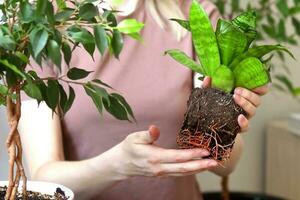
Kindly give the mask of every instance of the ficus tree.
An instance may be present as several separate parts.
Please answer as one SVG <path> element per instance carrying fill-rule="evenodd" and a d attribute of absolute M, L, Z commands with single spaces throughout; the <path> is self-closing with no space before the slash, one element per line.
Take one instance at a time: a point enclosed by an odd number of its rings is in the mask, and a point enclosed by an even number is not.
<path fill-rule="evenodd" d="M 22 162 L 22 145 L 17 127 L 21 114 L 21 92 L 23 91 L 38 102 L 45 102 L 53 112 L 58 112 L 63 116 L 71 107 L 76 96 L 72 85 L 78 85 L 82 86 L 95 105 L 100 114 L 105 110 L 120 120 L 135 120 L 131 108 L 122 96 L 113 92 L 108 92 L 108 88 L 112 89 L 109 85 L 98 79 L 87 81 L 81 81 L 92 72 L 83 69 L 70 66 L 73 51 L 78 47 L 83 48 L 93 57 L 96 48 L 102 55 L 108 51 L 118 59 L 123 47 L 123 33 L 135 39 L 141 39 L 139 34 L 144 25 L 134 19 L 125 19 L 118 23 L 115 15 L 116 11 L 102 8 L 103 0 L 85 0 L 81 1 L 73 0 L 5 0 L 0 3 L 1 18 L 0 23 L 0 105 L 6 106 L 10 130 L 6 143 L 9 156 L 9 165 L 8 186 L 5 199 L 15 199 L 20 179 L 24 182 L 22 190 L 24 199 L 26 199 L 26 177 Z M 31 61 L 36 62 L 41 68 L 45 68 L 49 62 L 60 73 L 63 65 L 67 65 L 68 69 L 66 74 L 59 73 L 57 77 L 45 77 L 41 78 L 34 68 L 30 67 Z M 63 88 L 63 84 L 69 86 Z"/>

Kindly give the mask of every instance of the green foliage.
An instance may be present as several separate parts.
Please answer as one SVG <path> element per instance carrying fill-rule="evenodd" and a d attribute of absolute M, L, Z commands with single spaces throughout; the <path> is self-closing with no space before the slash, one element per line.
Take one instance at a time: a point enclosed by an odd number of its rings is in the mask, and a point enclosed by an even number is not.
<path fill-rule="evenodd" d="M 79 85 L 84 88 L 88 96 L 90 96 L 100 113 L 105 109 L 115 117 L 121 120 L 129 120 L 134 119 L 133 112 L 124 98 L 116 93 L 110 93 L 104 88 L 114 89 L 100 80 L 84 81 L 91 72 L 78 67 L 70 66 L 72 57 L 73 50 L 78 47 L 82 47 L 93 57 L 96 47 L 102 55 L 106 52 L 110 52 L 118 59 L 123 48 L 123 39 L 124 35 L 134 36 L 136 38 L 140 38 L 140 32 L 144 25 L 134 19 L 125 19 L 119 23 L 116 19 L 115 15 L 116 11 L 104 9 L 101 10 L 102 0 L 68 1 L 56 0 L 56 7 L 52 6 L 53 1 L 47 0 L 37 0 L 33 1 L 25 0 L 7 0 L 0 4 L 1 19 L 0 26 L 0 80 L 3 84 L 0 85 L 0 105 L 6 105 L 6 98 L 8 95 L 15 96 L 17 91 L 13 88 L 19 88 L 23 91 L 30 97 L 37 100 L 39 103 L 43 101 L 55 112 L 58 108 L 63 115 L 71 108 L 76 96 L 72 85 Z M 47 66 L 42 65 L 50 61 L 60 72 L 62 67 L 65 63 L 70 69 L 64 74 L 60 74 L 55 77 L 45 77 L 41 78 L 35 71 L 30 70 L 30 58 L 36 61 L 42 69 Z"/>
<path fill-rule="evenodd" d="M 212 79 L 212 86 L 229 93 L 236 87 L 243 87 L 249 89 L 253 89 L 266 84 L 271 81 L 269 68 L 266 65 L 266 60 L 262 60 L 265 55 L 273 51 L 282 52 L 286 52 L 293 57 L 293 55 L 284 47 L 280 45 L 265 45 L 252 47 L 251 45 L 257 35 L 256 26 L 256 14 L 253 10 L 242 13 L 232 20 L 228 21 L 223 19 L 219 19 L 215 32 L 213 29 L 210 21 L 205 11 L 197 1 L 193 0 L 190 11 L 189 21 L 176 20 L 182 27 L 191 31 L 194 46 L 202 67 L 186 55 L 178 50 L 170 50 L 166 52 L 174 59 L 190 68 L 194 71 L 201 73 L 205 76 L 210 76 Z M 232 1 L 235 3 L 232 7 L 233 10 L 238 10 L 238 1 Z M 271 56 L 268 61 L 272 58 Z"/>
<path fill-rule="evenodd" d="M 213 0 L 219 9 L 223 17 L 230 19 L 235 16 L 242 12 L 254 10 L 256 11 L 258 19 L 256 25 L 256 29 L 258 33 L 255 44 L 266 40 L 268 41 L 272 40 L 276 43 L 284 43 L 288 45 L 297 45 L 300 37 L 300 23 L 298 15 L 300 12 L 300 0 L 287 1 L 289 0 L 246 0 L 242 2 L 244 3 L 239 3 L 239 0 Z M 277 52 L 282 63 L 275 65 L 281 65 L 285 69 L 287 73 L 275 74 L 273 79 L 274 81 L 272 85 L 277 89 L 284 92 L 288 93 L 294 96 L 297 93 L 298 89 L 292 85 L 293 89 L 287 86 L 287 82 L 292 82 L 288 79 L 290 75 L 285 60 L 285 55 L 281 54 L 281 52 Z M 286 29 L 286 24 L 292 24 L 293 28 L 291 29 Z M 284 79 L 281 77 L 285 77 Z"/>

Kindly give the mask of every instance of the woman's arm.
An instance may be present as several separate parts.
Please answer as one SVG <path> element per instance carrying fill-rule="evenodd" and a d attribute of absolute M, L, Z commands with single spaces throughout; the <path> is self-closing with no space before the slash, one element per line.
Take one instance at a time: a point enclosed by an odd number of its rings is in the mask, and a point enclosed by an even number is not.
<path fill-rule="evenodd" d="M 210 154 L 206 151 L 201 149 L 184 150 L 164 149 L 153 144 L 158 140 L 160 133 L 156 127 L 152 127 L 148 130 L 130 134 L 119 144 L 107 151 L 93 158 L 86 160 L 73 162 L 69 161 L 64 161 L 62 141 L 62 136 L 59 117 L 53 113 L 45 104 L 41 104 L 38 108 L 36 101 L 25 101 L 22 106 L 22 116 L 19 128 L 23 143 L 24 149 L 28 162 L 30 173 L 33 179 L 56 182 L 68 186 L 75 192 L 76 198 L 83 200 L 88 199 L 96 193 L 98 194 L 117 183 L 130 177 L 137 176 L 148 176 L 152 177 L 163 176 L 183 176 L 209 169 L 218 165 L 216 162 L 210 159 L 200 159 Z"/>
<path fill-rule="evenodd" d="M 104 162 L 101 160 L 105 159 L 105 154 L 98 158 L 75 162 L 64 161 L 64 155 L 63 150 L 61 129 L 59 116 L 55 114 L 52 115 L 52 111 L 42 102 L 38 108 L 36 101 L 31 100 L 29 101 L 24 101 L 22 107 L 22 119 L 21 117 L 19 128 L 23 143 L 23 146 L 32 179 L 37 180 L 51 181 L 66 185 L 67 186 L 74 190 L 78 199 L 82 199 L 87 198 L 95 192 L 104 189 L 122 179 L 113 175 L 108 162 Z M 95 162 L 97 165 L 97 172 L 94 168 Z"/>

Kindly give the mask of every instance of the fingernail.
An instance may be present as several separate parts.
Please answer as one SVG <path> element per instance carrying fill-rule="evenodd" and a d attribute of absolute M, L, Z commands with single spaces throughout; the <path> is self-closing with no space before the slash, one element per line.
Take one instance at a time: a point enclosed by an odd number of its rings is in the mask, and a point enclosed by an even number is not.
<path fill-rule="evenodd" d="M 241 95 L 242 93 L 242 89 L 240 88 L 236 88 L 235 90 L 235 94 Z"/>
<path fill-rule="evenodd" d="M 205 151 L 201 154 L 203 154 L 203 156 L 209 156 L 210 154 L 210 152 L 209 151 Z"/>
<path fill-rule="evenodd" d="M 215 161 L 210 161 L 208 164 L 209 167 L 214 167 L 218 165 L 219 164 Z"/>
<path fill-rule="evenodd" d="M 240 98 L 240 96 L 236 94 L 234 94 L 233 97 L 234 99 L 239 100 Z"/>

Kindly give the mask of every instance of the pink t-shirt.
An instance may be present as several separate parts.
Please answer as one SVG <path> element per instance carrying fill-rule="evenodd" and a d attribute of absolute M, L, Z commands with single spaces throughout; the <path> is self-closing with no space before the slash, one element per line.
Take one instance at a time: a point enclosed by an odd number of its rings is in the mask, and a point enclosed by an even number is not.
<path fill-rule="evenodd" d="M 83 50 L 76 50 L 71 63 L 72 67 L 80 67 L 96 72 L 88 78 L 98 78 L 109 84 L 125 97 L 133 109 L 138 123 L 130 123 L 126 121 L 118 121 L 106 113 L 101 118 L 92 102 L 81 87 L 74 85 L 76 99 L 73 106 L 62 121 L 65 156 L 67 160 L 83 160 L 99 155 L 122 141 L 129 134 L 137 131 L 146 130 L 153 124 L 160 128 L 161 134 L 157 145 L 166 148 L 177 148 L 176 141 L 176 135 L 180 129 L 186 108 L 186 103 L 193 87 L 193 76 L 192 71 L 176 62 L 168 56 L 163 55 L 164 51 L 170 49 L 181 49 L 189 55 L 194 55 L 190 33 L 179 43 L 171 31 L 162 30 L 145 8 L 142 6 L 130 16 L 145 23 L 145 27 L 142 32 L 144 42 L 140 43 L 129 38 L 125 38 L 124 47 L 119 60 L 115 59 L 101 59 L 100 55 L 96 53 L 94 62 Z M 141 177 L 135 177 L 119 183 L 94 197 L 95 200 L 201 200 L 202 197 L 194 175 L 184 177 L 155 178 Z M 200 1 L 215 25 L 220 13 L 213 4 L 205 0 Z M 181 6 L 187 17 L 191 0 L 182 0 Z"/>

